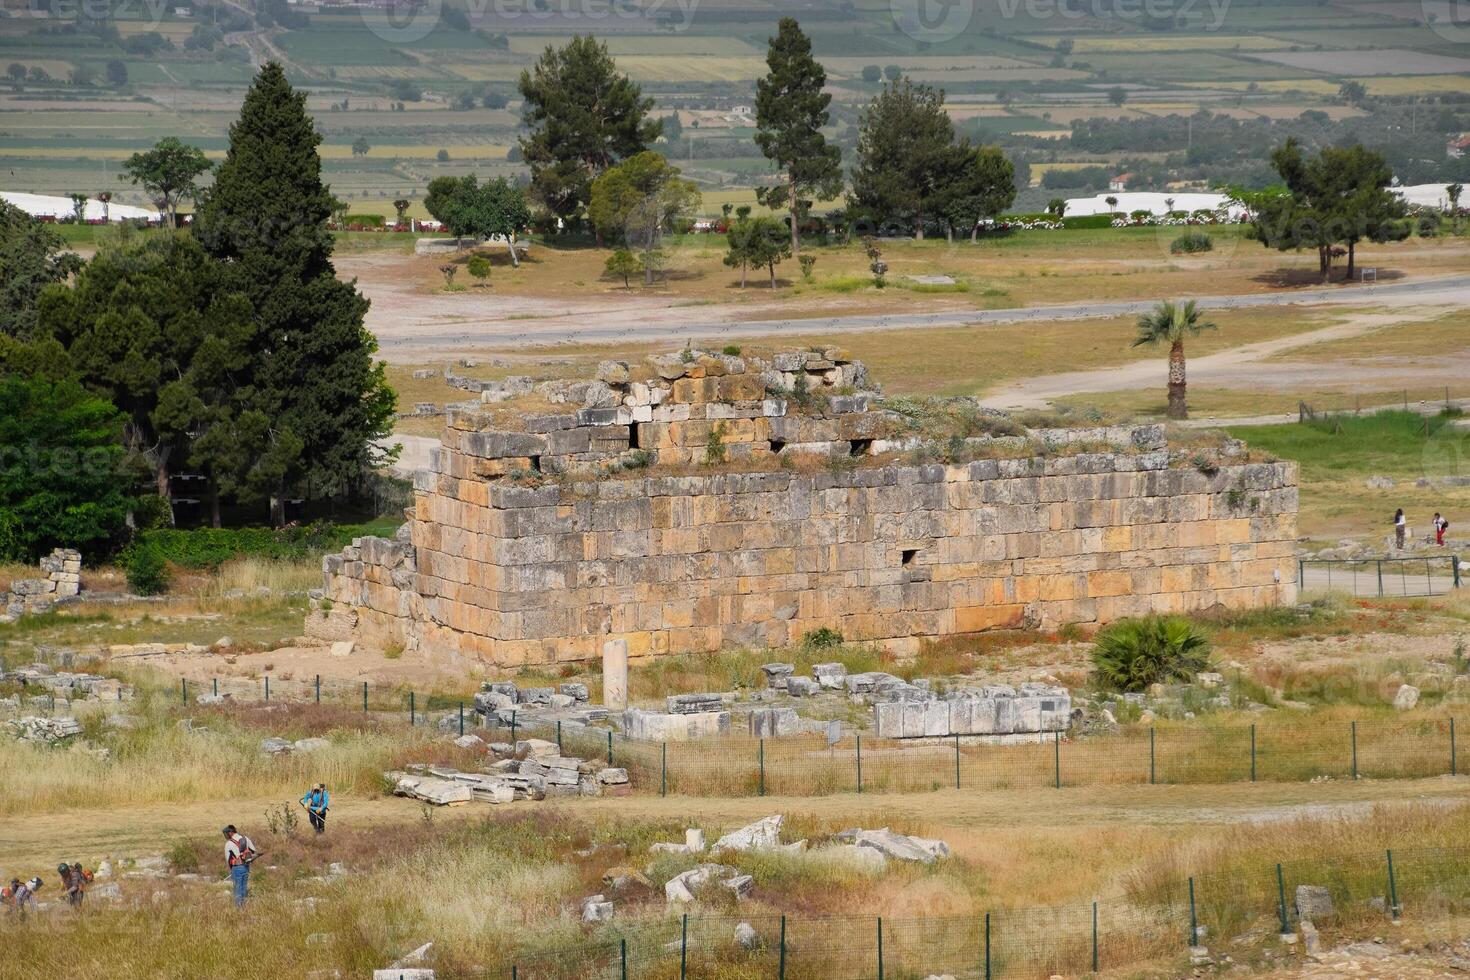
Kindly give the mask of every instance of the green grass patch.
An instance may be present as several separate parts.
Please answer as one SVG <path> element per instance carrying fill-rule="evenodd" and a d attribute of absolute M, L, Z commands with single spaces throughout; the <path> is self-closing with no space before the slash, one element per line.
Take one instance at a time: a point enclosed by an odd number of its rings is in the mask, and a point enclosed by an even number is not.
<path fill-rule="evenodd" d="M 1451 424 L 1457 419 L 1451 414 L 1425 416 L 1400 410 L 1387 410 L 1368 415 L 1336 415 L 1290 424 L 1233 429 L 1230 434 L 1247 441 L 1253 447 L 1302 464 L 1304 481 L 1362 473 L 1403 477 L 1443 471 L 1437 461 L 1459 460 L 1470 447 L 1470 433 Z"/>

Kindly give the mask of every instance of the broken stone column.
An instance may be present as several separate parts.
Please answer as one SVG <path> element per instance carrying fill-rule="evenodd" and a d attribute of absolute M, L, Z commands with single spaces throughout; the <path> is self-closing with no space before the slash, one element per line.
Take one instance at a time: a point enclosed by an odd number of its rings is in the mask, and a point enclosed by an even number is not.
<path fill-rule="evenodd" d="M 626 640 L 619 639 L 606 641 L 602 647 L 603 667 L 603 699 L 605 707 L 611 710 L 625 710 L 628 705 L 628 648 Z"/>

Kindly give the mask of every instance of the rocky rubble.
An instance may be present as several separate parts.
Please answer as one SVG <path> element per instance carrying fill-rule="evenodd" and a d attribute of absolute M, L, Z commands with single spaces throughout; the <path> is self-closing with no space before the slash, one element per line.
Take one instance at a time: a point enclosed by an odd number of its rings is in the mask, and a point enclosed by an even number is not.
<path fill-rule="evenodd" d="M 20 718 L 7 720 L 5 724 L 7 730 L 14 738 L 24 741 L 46 744 L 58 744 L 66 742 L 82 733 L 82 725 L 74 717 L 55 717 L 25 716 Z"/>
<path fill-rule="evenodd" d="M 630 776 L 625 769 L 605 766 L 600 762 L 560 756 L 555 744 L 537 739 L 526 739 L 515 744 L 493 743 L 488 748 L 498 759 L 479 772 L 465 772 L 445 766 L 410 765 L 405 772 L 386 772 L 383 777 L 394 786 L 393 793 L 440 806 L 458 805 L 474 801 L 502 804 L 520 800 L 540 800 L 550 797 L 624 795 L 631 790 Z"/>
<path fill-rule="evenodd" d="M 40 560 L 40 571 L 46 574 L 44 578 L 13 580 L 0 605 L 0 623 L 13 622 L 23 615 L 48 611 L 59 602 L 76 599 L 80 593 L 80 576 L 82 556 L 78 550 L 59 548 Z"/>

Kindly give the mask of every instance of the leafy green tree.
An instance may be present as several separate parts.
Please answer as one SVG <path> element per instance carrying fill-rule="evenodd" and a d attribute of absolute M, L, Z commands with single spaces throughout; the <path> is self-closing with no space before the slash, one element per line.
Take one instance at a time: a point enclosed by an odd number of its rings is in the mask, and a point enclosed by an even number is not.
<path fill-rule="evenodd" d="M 112 404 L 88 392 L 75 381 L 23 377 L 14 374 L 0 376 L 0 559 L 32 562 L 55 547 L 71 547 L 86 551 L 110 544 L 122 533 L 131 504 L 122 467 L 124 452 L 120 437 L 124 418 Z"/>
<path fill-rule="evenodd" d="M 36 323 L 38 297 L 46 286 L 65 280 L 81 266 L 81 260 L 75 254 L 64 250 L 64 241 L 54 229 L 8 203 L 0 201 L 0 298 L 0 338 L 30 339 Z"/>
<path fill-rule="evenodd" d="M 262 66 L 245 98 L 239 119 L 231 126 L 229 150 L 199 208 L 194 230 L 209 253 L 226 264 L 225 287 L 245 295 L 254 311 L 256 335 L 252 345 L 253 388 L 247 400 L 248 410 L 268 420 L 267 446 L 250 470 L 251 479 L 243 489 L 259 494 L 269 482 L 275 521 L 284 522 L 284 497 L 289 489 L 309 497 L 338 496 L 355 486 L 365 472 L 385 457 L 374 441 L 390 432 L 395 397 L 374 357 L 376 342 L 363 323 L 368 304 L 353 284 L 338 279 L 331 261 L 333 238 L 327 227 L 334 199 L 321 179 L 320 136 L 305 108 L 305 95 L 292 89 L 279 63 Z"/>
<path fill-rule="evenodd" d="M 68 195 L 73 205 L 73 222 L 79 225 L 85 223 L 86 217 L 86 209 L 88 201 L 87 195 L 83 193 L 72 193 Z"/>
<path fill-rule="evenodd" d="M 1169 345 L 1168 378 L 1168 417 L 1172 419 L 1187 419 L 1185 339 L 1216 328 L 1214 323 L 1203 320 L 1194 299 L 1180 304 L 1165 301 L 1157 304 L 1154 310 L 1140 317 L 1137 323 L 1137 335 L 1132 346 L 1157 346 L 1165 344 Z"/>
<path fill-rule="evenodd" d="M 530 211 L 522 189 L 502 178 L 480 184 L 474 174 L 461 177 L 439 177 L 430 182 L 425 199 L 425 206 L 433 217 L 442 223 L 459 239 L 502 237 L 508 242 L 512 264 L 518 267 L 519 261 L 516 245 L 517 235 L 530 221 Z"/>
<path fill-rule="evenodd" d="M 604 267 L 604 273 L 615 278 L 621 278 L 624 282 L 626 289 L 631 287 L 631 277 L 643 271 L 643 266 L 636 255 L 626 248 L 618 248 L 608 258 Z"/>
<path fill-rule="evenodd" d="M 197 179 L 212 168 L 202 149 L 183 143 L 175 137 L 165 137 L 157 142 L 152 149 L 132 155 L 123 165 L 123 173 L 120 178 L 142 187 L 167 215 L 170 226 L 177 226 L 178 204 L 184 196 L 196 200 L 199 192 Z"/>
<path fill-rule="evenodd" d="M 863 81 L 871 84 L 879 82 L 883 77 L 882 68 L 877 64 L 865 66 L 862 70 L 862 77 Z"/>
<path fill-rule="evenodd" d="M 765 157 L 779 165 L 785 183 L 758 191 L 761 203 L 773 209 L 788 208 L 790 215 L 791 254 L 800 254 L 799 226 L 808 198 L 831 201 L 842 191 L 841 149 L 828 143 L 821 130 L 829 123 L 831 95 L 825 92 L 826 72 L 812 55 L 812 44 L 793 17 L 781 18 L 776 36 L 770 39 L 767 58 L 768 74 L 757 81 L 756 110 L 757 131 L 755 139 Z"/>
<path fill-rule="evenodd" d="M 891 82 L 895 82 L 899 80 L 903 74 L 901 66 L 894 64 L 888 64 L 883 70 L 884 77 Z"/>
<path fill-rule="evenodd" d="M 944 106 L 944 92 L 927 85 L 915 85 L 908 79 L 885 85 L 860 116 L 856 163 L 851 172 L 851 207 L 880 227 L 905 226 L 922 240 L 926 221 L 935 217 L 937 195 L 955 136 L 954 126 Z"/>
<path fill-rule="evenodd" d="M 1342 82 L 1337 93 L 1338 100 L 1351 105 L 1359 105 L 1367 99 L 1367 89 L 1363 82 L 1349 79 Z"/>
<path fill-rule="evenodd" d="M 648 259 L 650 253 L 660 250 L 663 234 L 680 218 L 689 216 L 698 206 L 700 195 L 695 183 L 681 178 L 681 171 L 656 151 L 645 151 L 627 159 L 604 172 L 592 183 L 589 215 L 600 235 L 622 240 L 641 254 L 647 285 L 652 283 L 653 269 Z"/>
<path fill-rule="evenodd" d="M 771 287 L 776 288 L 775 266 L 793 255 L 790 242 L 780 221 L 770 217 L 755 217 L 741 216 L 727 233 L 728 250 L 723 262 L 728 266 L 741 268 L 741 289 L 747 286 L 746 272 L 749 267 L 767 267 Z"/>
<path fill-rule="evenodd" d="M 407 199 L 399 198 L 392 201 L 396 214 L 396 220 L 395 227 L 402 226 L 407 222 L 405 220 L 406 212 L 412 203 Z"/>
<path fill-rule="evenodd" d="M 26 80 L 28 72 L 27 68 L 24 64 L 17 62 L 11 62 L 7 69 L 7 73 L 11 80 L 18 85 Z"/>
<path fill-rule="evenodd" d="M 952 242 L 956 228 L 969 228 L 972 243 L 977 239 L 980 221 L 999 215 L 1014 202 L 1016 195 L 1013 164 L 998 147 L 975 147 L 963 142 L 946 150 L 944 156 L 949 162 L 938 174 L 933 207 L 945 224 L 947 236 Z"/>
<path fill-rule="evenodd" d="M 1054 197 L 1047 204 L 1047 213 L 1054 215 L 1058 220 L 1062 219 L 1065 215 L 1067 204 L 1066 200 L 1060 197 Z"/>
<path fill-rule="evenodd" d="M 1450 207 L 1451 212 L 1457 212 L 1459 208 L 1459 201 L 1463 191 L 1463 184 L 1456 182 L 1446 186 L 1446 194 Z"/>
<path fill-rule="evenodd" d="M 1108 91 L 1108 100 L 1116 107 L 1121 107 L 1127 102 L 1128 96 L 1127 90 L 1121 86 L 1115 86 Z"/>
<path fill-rule="evenodd" d="M 365 156 L 370 152 L 371 146 L 367 139 L 360 135 L 353 143 L 351 149 L 354 156 Z"/>
<path fill-rule="evenodd" d="M 123 412 L 123 446 L 146 466 L 159 499 L 169 501 L 171 473 L 189 464 L 203 468 L 214 486 L 235 487 L 238 474 L 218 471 L 211 461 L 191 458 L 195 442 L 217 425 L 230 425 L 241 407 L 240 393 L 250 382 L 250 349 L 255 329 L 248 303 L 241 296 L 224 291 L 224 271 L 191 236 L 168 234 L 104 247 L 77 276 L 72 288 L 54 287 L 42 296 L 39 329 L 66 349 L 67 370 L 93 392 Z"/>
<path fill-rule="evenodd" d="M 105 68 L 107 80 L 114 88 L 121 88 L 128 83 L 129 75 L 126 63 L 118 59 L 112 59 L 107 62 Z"/>
<path fill-rule="evenodd" d="M 1345 244 L 1349 260 L 1347 274 L 1350 279 L 1355 267 L 1356 244 L 1363 239 L 1380 242 L 1400 239 L 1408 233 L 1405 201 L 1391 192 L 1392 170 L 1381 155 L 1356 144 L 1345 147 L 1323 147 L 1315 158 L 1308 157 L 1295 137 L 1273 151 L 1271 159 L 1283 185 L 1260 191 L 1233 189 L 1231 195 L 1244 203 L 1252 215 L 1251 236 L 1267 247 L 1282 251 L 1312 248 L 1318 252 L 1320 274 L 1325 282 L 1330 277 L 1334 246 Z"/>
<path fill-rule="evenodd" d="M 619 71 L 605 44 L 590 36 L 576 36 L 562 48 L 548 46 L 534 67 L 521 75 L 518 88 L 523 98 L 523 121 L 528 133 L 518 144 L 530 169 L 532 193 L 551 213 L 569 222 L 580 222 L 591 200 L 591 182 L 615 163 L 644 151 L 661 135 L 661 122 L 647 118 L 654 101 L 643 96 L 640 87 Z"/>

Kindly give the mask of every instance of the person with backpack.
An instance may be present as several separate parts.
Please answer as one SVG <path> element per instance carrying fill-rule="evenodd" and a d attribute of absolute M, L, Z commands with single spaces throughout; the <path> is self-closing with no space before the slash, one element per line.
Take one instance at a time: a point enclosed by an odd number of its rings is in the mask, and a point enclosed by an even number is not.
<path fill-rule="evenodd" d="M 75 908 L 80 908 L 83 901 L 87 884 L 91 882 L 93 876 L 91 872 L 85 871 L 79 862 L 68 865 L 63 862 L 58 865 L 58 873 L 61 880 L 64 896 L 68 904 Z"/>
<path fill-rule="evenodd" d="M 28 907 L 33 904 L 35 894 L 39 891 L 43 884 L 42 880 L 37 876 L 25 882 L 14 882 L 13 887 L 12 899 L 21 920 L 26 918 Z"/>
<path fill-rule="evenodd" d="M 237 831 L 235 825 L 229 825 L 222 829 L 225 840 L 225 854 L 233 887 L 234 902 L 237 908 L 242 906 L 248 896 L 250 866 L 258 855 L 252 841 L 246 836 Z"/>
<path fill-rule="evenodd" d="M 1440 513 L 1436 512 L 1433 521 L 1433 526 L 1436 544 L 1442 548 L 1445 544 L 1445 535 L 1449 526 L 1448 521 L 1443 518 Z"/>
<path fill-rule="evenodd" d="M 329 809 L 329 794 L 323 783 L 316 783 L 308 793 L 299 801 L 307 809 L 311 825 L 318 835 L 324 833 L 326 816 Z"/>
<path fill-rule="evenodd" d="M 14 913 L 16 906 L 16 897 L 21 885 L 19 878 L 12 878 L 9 884 L 0 889 L 0 905 L 6 908 L 9 913 Z"/>

